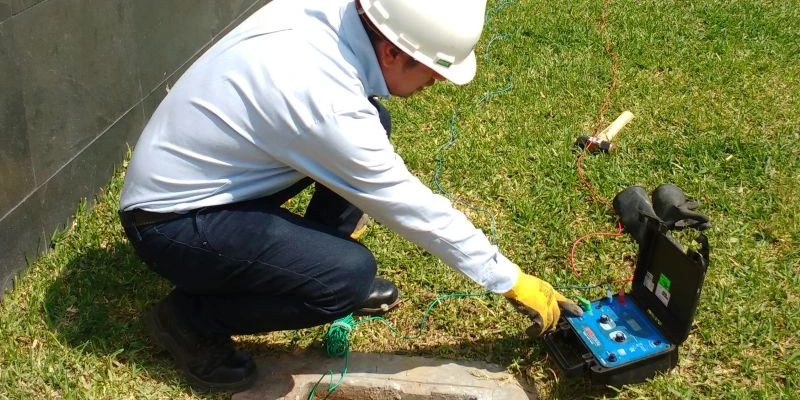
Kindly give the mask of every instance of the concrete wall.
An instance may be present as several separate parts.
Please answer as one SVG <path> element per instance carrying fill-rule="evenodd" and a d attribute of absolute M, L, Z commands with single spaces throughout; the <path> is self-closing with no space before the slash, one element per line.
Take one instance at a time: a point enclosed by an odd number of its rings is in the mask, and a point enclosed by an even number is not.
<path fill-rule="evenodd" d="M 146 121 L 165 94 L 166 90 L 197 55 L 229 28 L 269 0 L 0 0 L 0 298 L 26 264 L 47 248 L 51 233 L 67 224 L 82 198 L 92 198 L 99 188 L 107 183 L 124 155 L 128 144 L 133 145 Z"/>

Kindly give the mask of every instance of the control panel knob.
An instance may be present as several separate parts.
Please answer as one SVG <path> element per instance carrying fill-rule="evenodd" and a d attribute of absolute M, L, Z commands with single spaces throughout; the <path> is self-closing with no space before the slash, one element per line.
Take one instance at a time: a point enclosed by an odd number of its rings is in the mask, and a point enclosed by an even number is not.
<path fill-rule="evenodd" d="M 614 336 L 614 340 L 617 342 L 621 342 L 625 341 L 626 338 L 624 333 L 622 332 L 617 332 Z"/>
<path fill-rule="evenodd" d="M 609 353 L 607 360 L 610 362 L 615 362 L 617 359 L 617 357 L 615 353 Z"/>
<path fill-rule="evenodd" d="M 602 314 L 599 319 L 600 323 L 608 323 L 610 319 L 608 315 L 604 314 Z"/>

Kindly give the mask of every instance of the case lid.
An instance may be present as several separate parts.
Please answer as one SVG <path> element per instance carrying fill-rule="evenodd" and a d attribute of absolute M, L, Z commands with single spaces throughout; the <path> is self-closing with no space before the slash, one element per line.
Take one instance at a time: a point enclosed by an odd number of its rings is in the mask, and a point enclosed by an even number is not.
<path fill-rule="evenodd" d="M 658 220 L 645 216 L 647 233 L 640 247 L 632 284 L 632 294 L 639 305 L 651 316 L 658 327 L 673 343 L 680 344 L 688 337 L 707 270 L 709 249 L 707 238 L 701 234 L 696 240 L 701 246 L 699 253 L 692 250 L 684 251 L 683 247 L 670 234 L 666 227 Z"/>

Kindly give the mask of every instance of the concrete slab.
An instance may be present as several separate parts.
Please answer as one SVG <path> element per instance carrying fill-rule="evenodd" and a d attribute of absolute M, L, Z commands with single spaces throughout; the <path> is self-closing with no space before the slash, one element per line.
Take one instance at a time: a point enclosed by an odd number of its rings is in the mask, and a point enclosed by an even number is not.
<path fill-rule="evenodd" d="M 327 399 L 334 400 L 415 400 L 419 399 L 456 400 L 521 400 L 536 399 L 534 388 L 525 388 L 513 376 L 497 365 L 488 363 L 383 354 L 354 352 L 350 354 L 348 371 L 343 382 Z M 235 394 L 231 400 L 306 400 L 312 389 L 324 374 L 334 371 L 333 384 L 337 383 L 345 364 L 344 358 L 330 358 L 320 351 L 309 351 L 299 355 L 284 355 L 257 359 L 259 374 L 258 382 L 249 390 Z M 331 380 L 329 376 L 325 376 L 316 391 L 316 398 L 324 398 Z"/>

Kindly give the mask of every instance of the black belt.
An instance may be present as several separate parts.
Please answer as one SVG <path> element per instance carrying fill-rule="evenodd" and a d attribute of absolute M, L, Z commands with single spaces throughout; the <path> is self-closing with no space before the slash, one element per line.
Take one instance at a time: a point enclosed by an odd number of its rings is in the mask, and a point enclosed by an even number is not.
<path fill-rule="evenodd" d="M 119 213 L 123 225 L 130 225 L 138 227 L 175 220 L 189 214 L 184 213 L 184 214 L 168 212 L 169 213 L 161 213 L 145 211 L 140 209 L 136 209 L 128 211 L 123 211 Z"/>

